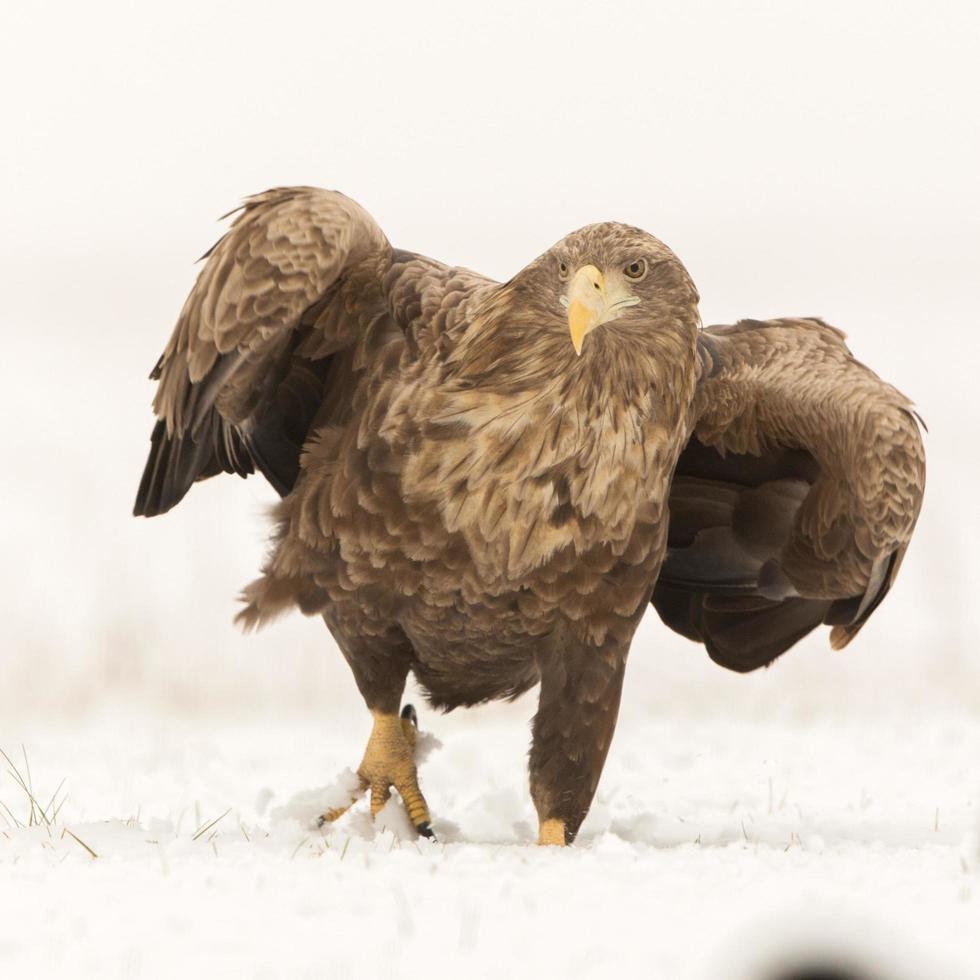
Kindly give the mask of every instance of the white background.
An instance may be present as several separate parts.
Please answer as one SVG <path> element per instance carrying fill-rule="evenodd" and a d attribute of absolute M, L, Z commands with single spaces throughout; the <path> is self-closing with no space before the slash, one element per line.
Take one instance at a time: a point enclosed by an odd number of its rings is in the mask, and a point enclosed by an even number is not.
<path fill-rule="evenodd" d="M 0 503 L 0 738 L 14 745 L 28 732 L 66 731 L 118 708 L 164 722 L 262 718 L 281 731 L 304 716 L 355 761 L 361 742 L 339 720 L 364 718 L 352 680 L 321 622 L 294 617 L 245 639 L 231 625 L 237 591 L 256 575 L 265 547 L 268 487 L 225 477 L 197 486 L 173 513 L 148 522 L 128 516 L 148 447 L 153 386 L 146 380 L 196 275 L 192 263 L 222 232 L 215 219 L 249 193 L 292 182 L 338 188 L 364 204 L 395 244 L 503 279 L 582 223 L 614 218 L 642 226 L 674 247 L 700 288 L 704 323 L 785 315 L 819 315 L 847 331 L 854 353 L 915 400 L 927 422 L 928 488 L 920 524 L 896 588 L 847 652 L 832 654 L 821 632 L 766 671 L 745 678 L 728 674 L 649 615 L 634 644 L 613 766 L 630 745 L 629 727 L 667 718 L 683 740 L 687 723 L 706 718 L 806 720 L 892 713 L 911 721 L 980 713 L 977 594 L 978 278 L 980 271 L 980 8 L 971 2 L 518 3 L 171 3 L 17 4 L 5 9 L 0 30 Z M 459 720 L 467 732 L 510 714 L 492 707 Z M 512 713 L 519 726 L 534 708 L 527 698 Z"/>

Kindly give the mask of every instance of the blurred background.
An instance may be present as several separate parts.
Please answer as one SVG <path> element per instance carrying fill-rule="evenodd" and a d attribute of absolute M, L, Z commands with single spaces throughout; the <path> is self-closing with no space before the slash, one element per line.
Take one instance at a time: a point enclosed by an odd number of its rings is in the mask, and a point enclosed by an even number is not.
<path fill-rule="evenodd" d="M 977 585 L 977 280 L 980 267 L 980 14 L 975 3 L 823 2 L 541 4 L 495 3 L 478 10 L 459 4 L 201 3 L 176 0 L 164 5 L 35 3 L 7 9 L 0 46 L 2 342 L 0 401 L 0 717 L 69 720 L 114 706 L 179 715 L 330 716 L 362 711 L 351 677 L 321 622 L 294 616 L 255 636 L 242 637 L 232 625 L 237 591 L 258 573 L 273 494 L 259 479 L 220 478 L 197 486 L 172 514 L 148 521 L 129 516 L 152 428 L 150 372 L 197 272 L 192 262 L 223 232 L 215 219 L 253 191 L 296 182 L 342 189 L 372 212 L 393 243 L 503 279 L 582 223 L 614 218 L 642 226 L 674 247 L 700 287 L 704 323 L 787 315 L 819 315 L 848 332 L 853 352 L 914 399 L 927 422 L 928 488 L 920 525 L 896 588 L 847 653 L 833 654 L 822 631 L 767 670 L 745 678 L 727 673 L 649 614 L 633 646 L 623 717 L 735 711 L 746 715 L 980 709 Z"/>

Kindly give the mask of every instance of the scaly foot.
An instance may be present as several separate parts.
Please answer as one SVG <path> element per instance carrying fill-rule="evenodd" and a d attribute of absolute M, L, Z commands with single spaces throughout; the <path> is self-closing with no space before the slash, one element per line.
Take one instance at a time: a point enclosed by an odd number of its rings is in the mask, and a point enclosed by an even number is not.
<path fill-rule="evenodd" d="M 565 826 L 564 821 L 558 818 L 550 818 L 540 822 L 538 844 L 543 845 L 566 846 Z"/>
<path fill-rule="evenodd" d="M 396 789 L 400 795 L 412 824 L 420 835 L 433 838 L 428 808 L 418 786 L 414 753 L 417 736 L 417 714 L 411 705 L 406 705 L 400 715 L 372 712 L 374 724 L 363 759 L 357 771 L 360 782 L 359 790 L 345 806 L 334 808 L 321 816 L 320 825 L 337 819 L 369 789 L 372 816 L 376 815 L 390 798 L 392 788 Z"/>

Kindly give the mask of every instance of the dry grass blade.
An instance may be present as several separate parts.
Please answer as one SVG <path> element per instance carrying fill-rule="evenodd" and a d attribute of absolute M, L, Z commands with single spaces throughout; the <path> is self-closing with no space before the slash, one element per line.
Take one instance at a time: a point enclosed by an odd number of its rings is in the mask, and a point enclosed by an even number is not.
<path fill-rule="evenodd" d="M 13 821 L 14 827 L 20 828 L 24 826 L 22 822 L 16 817 L 6 804 L 0 801 L 0 805 L 7 814 L 3 819 Z"/>
<path fill-rule="evenodd" d="M 58 795 L 61 791 L 65 783 L 65 778 L 62 778 L 45 809 L 45 812 L 51 811 L 52 815 L 49 822 L 53 823 L 56 821 L 57 813 L 60 808 L 61 804 L 54 808 L 55 803 Z"/>
<path fill-rule="evenodd" d="M 32 824 L 34 821 L 34 807 L 41 809 L 34 798 L 32 780 L 29 763 L 26 753 L 26 748 L 22 742 L 21 747 L 25 770 L 27 775 L 26 782 L 21 776 L 21 782 L 31 802 L 31 812 Z M 42 810 L 42 817 L 44 816 Z"/>
<path fill-rule="evenodd" d="M 63 834 L 66 833 L 90 854 L 93 859 L 97 859 L 98 855 L 92 848 L 74 834 L 68 827 L 64 828 Z"/>
<path fill-rule="evenodd" d="M 35 802 L 33 797 L 23 776 L 17 766 L 6 752 L 0 747 L 0 754 L 6 762 L 8 766 L 7 773 L 27 796 L 31 803 L 27 826 L 34 826 L 36 822 L 35 815 Z"/>
<path fill-rule="evenodd" d="M 67 795 L 57 804 L 52 814 L 52 822 L 56 824 L 59 815 L 62 807 L 68 798 Z"/>
<path fill-rule="evenodd" d="M 215 826 L 231 812 L 231 808 L 229 808 L 218 817 L 202 826 L 192 837 L 192 841 L 198 840 L 202 835 Z"/>

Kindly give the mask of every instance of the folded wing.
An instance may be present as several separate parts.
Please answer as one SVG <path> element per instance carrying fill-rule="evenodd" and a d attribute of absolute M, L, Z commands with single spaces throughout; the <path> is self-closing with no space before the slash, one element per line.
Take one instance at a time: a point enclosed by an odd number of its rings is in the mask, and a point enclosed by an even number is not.
<path fill-rule="evenodd" d="M 652 600 L 663 620 L 679 633 L 704 644 L 713 660 L 736 671 L 748 671 L 769 663 L 821 623 L 832 625 L 831 644 L 835 649 L 846 645 L 881 602 L 896 576 L 919 513 L 925 481 L 925 461 L 918 420 L 908 399 L 852 357 L 840 332 L 818 320 L 786 319 L 708 328 L 699 338 L 702 372 L 696 403 L 697 420 L 693 435 L 680 458 L 670 493 L 671 521 L 667 555 Z"/>
<path fill-rule="evenodd" d="M 365 343 L 373 329 L 384 328 L 387 312 L 378 283 L 392 251 L 379 227 L 361 207 L 340 193 L 307 187 L 274 189 L 247 199 L 226 235 L 205 255 L 206 262 L 184 306 L 172 336 L 151 377 L 160 381 L 154 404 L 158 420 L 133 512 L 150 517 L 167 511 L 183 498 L 193 482 L 224 471 L 244 476 L 259 469 L 281 495 L 289 492 L 298 474 L 300 452 L 314 418 L 321 412 L 328 391 L 335 402 L 342 401 L 356 364 L 356 345 Z"/>

